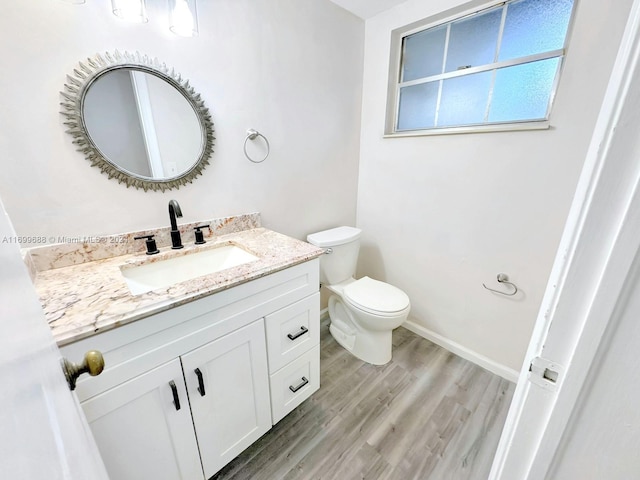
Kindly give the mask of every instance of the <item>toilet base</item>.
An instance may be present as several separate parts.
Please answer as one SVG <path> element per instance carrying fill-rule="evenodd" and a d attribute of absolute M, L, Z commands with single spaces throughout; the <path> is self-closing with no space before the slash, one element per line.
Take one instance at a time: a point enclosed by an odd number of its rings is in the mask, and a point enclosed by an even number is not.
<path fill-rule="evenodd" d="M 329 331 L 336 342 L 356 357 L 368 363 L 375 365 L 383 365 L 389 362 L 392 358 L 392 331 L 377 331 L 359 332 L 356 334 L 350 334 L 345 332 L 332 322 L 329 327 Z"/>

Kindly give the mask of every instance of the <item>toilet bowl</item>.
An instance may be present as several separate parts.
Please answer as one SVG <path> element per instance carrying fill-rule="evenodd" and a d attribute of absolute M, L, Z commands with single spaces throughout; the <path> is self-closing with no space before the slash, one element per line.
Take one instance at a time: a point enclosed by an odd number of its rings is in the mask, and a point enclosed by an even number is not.
<path fill-rule="evenodd" d="M 394 286 L 365 276 L 359 279 L 354 278 L 359 248 L 360 229 L 349 227 L 339 227 L 307 236 L 308 242 L 325 249 L 325 253 L 320 260 L 320 281 L 332 294 L 329 299 L 330 333 L 338 343 L 355 356 L 366 362 L 377 365 L 387 364 L 392 358 L 392 330 L 402 324 L 406 319 L 410 310 L 410 302 L 406 293 Z"/>

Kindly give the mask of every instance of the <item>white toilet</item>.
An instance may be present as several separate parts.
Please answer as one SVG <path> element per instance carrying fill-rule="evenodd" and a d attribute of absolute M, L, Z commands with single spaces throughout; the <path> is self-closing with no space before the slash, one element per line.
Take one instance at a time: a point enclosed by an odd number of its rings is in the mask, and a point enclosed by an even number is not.
<path fill-rule="evenodd" d="M 359 250 L 361 230 L 353 227 L 343 226 L 308 235 L 307 242 L 325 249 L 325 254 L 320 259 L 320 281 L 333 294 L 329 299 L 330 332 L 336 341 L 355 356 L 366 362 L 377 365 L 387 364 L 392 358 L 392 330 L 402 324 L 407 318 L 410 308 L 409 298 L 403 291 L 389 284 L 366 277 L 357 280 L 354 278 Z"/>

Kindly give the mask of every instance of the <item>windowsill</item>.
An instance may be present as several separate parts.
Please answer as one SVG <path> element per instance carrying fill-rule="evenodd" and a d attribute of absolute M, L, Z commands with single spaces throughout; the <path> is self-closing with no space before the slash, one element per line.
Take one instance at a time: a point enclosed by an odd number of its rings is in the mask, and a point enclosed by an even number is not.
<path fill-rule="evenodd" d="M 503 124 L 481 125 L 454 127 L 447 127 L 424 130 L 419 130 L 403 131 L 383 134 L 383 138 L 392 138 L 424 136 L 462 134 L 479 133 L 516 131 L 537 130 L 545 130 L 550 129 L 550 122 L 547 120 L 543 121 L 514 123 Z"/>

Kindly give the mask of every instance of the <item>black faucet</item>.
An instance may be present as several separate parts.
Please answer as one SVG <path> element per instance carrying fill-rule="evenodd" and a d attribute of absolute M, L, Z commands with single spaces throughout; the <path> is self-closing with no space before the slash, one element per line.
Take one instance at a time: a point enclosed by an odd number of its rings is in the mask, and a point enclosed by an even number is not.
<path fill-rule="evenodd" d="M 183 249 L 180 233 L 177 226 L 176 217 L 182 217 L 181 208 L 176 200 L 170 200 L 168 206 L 171 225 L 171 231 L 172 249 Z"/>

